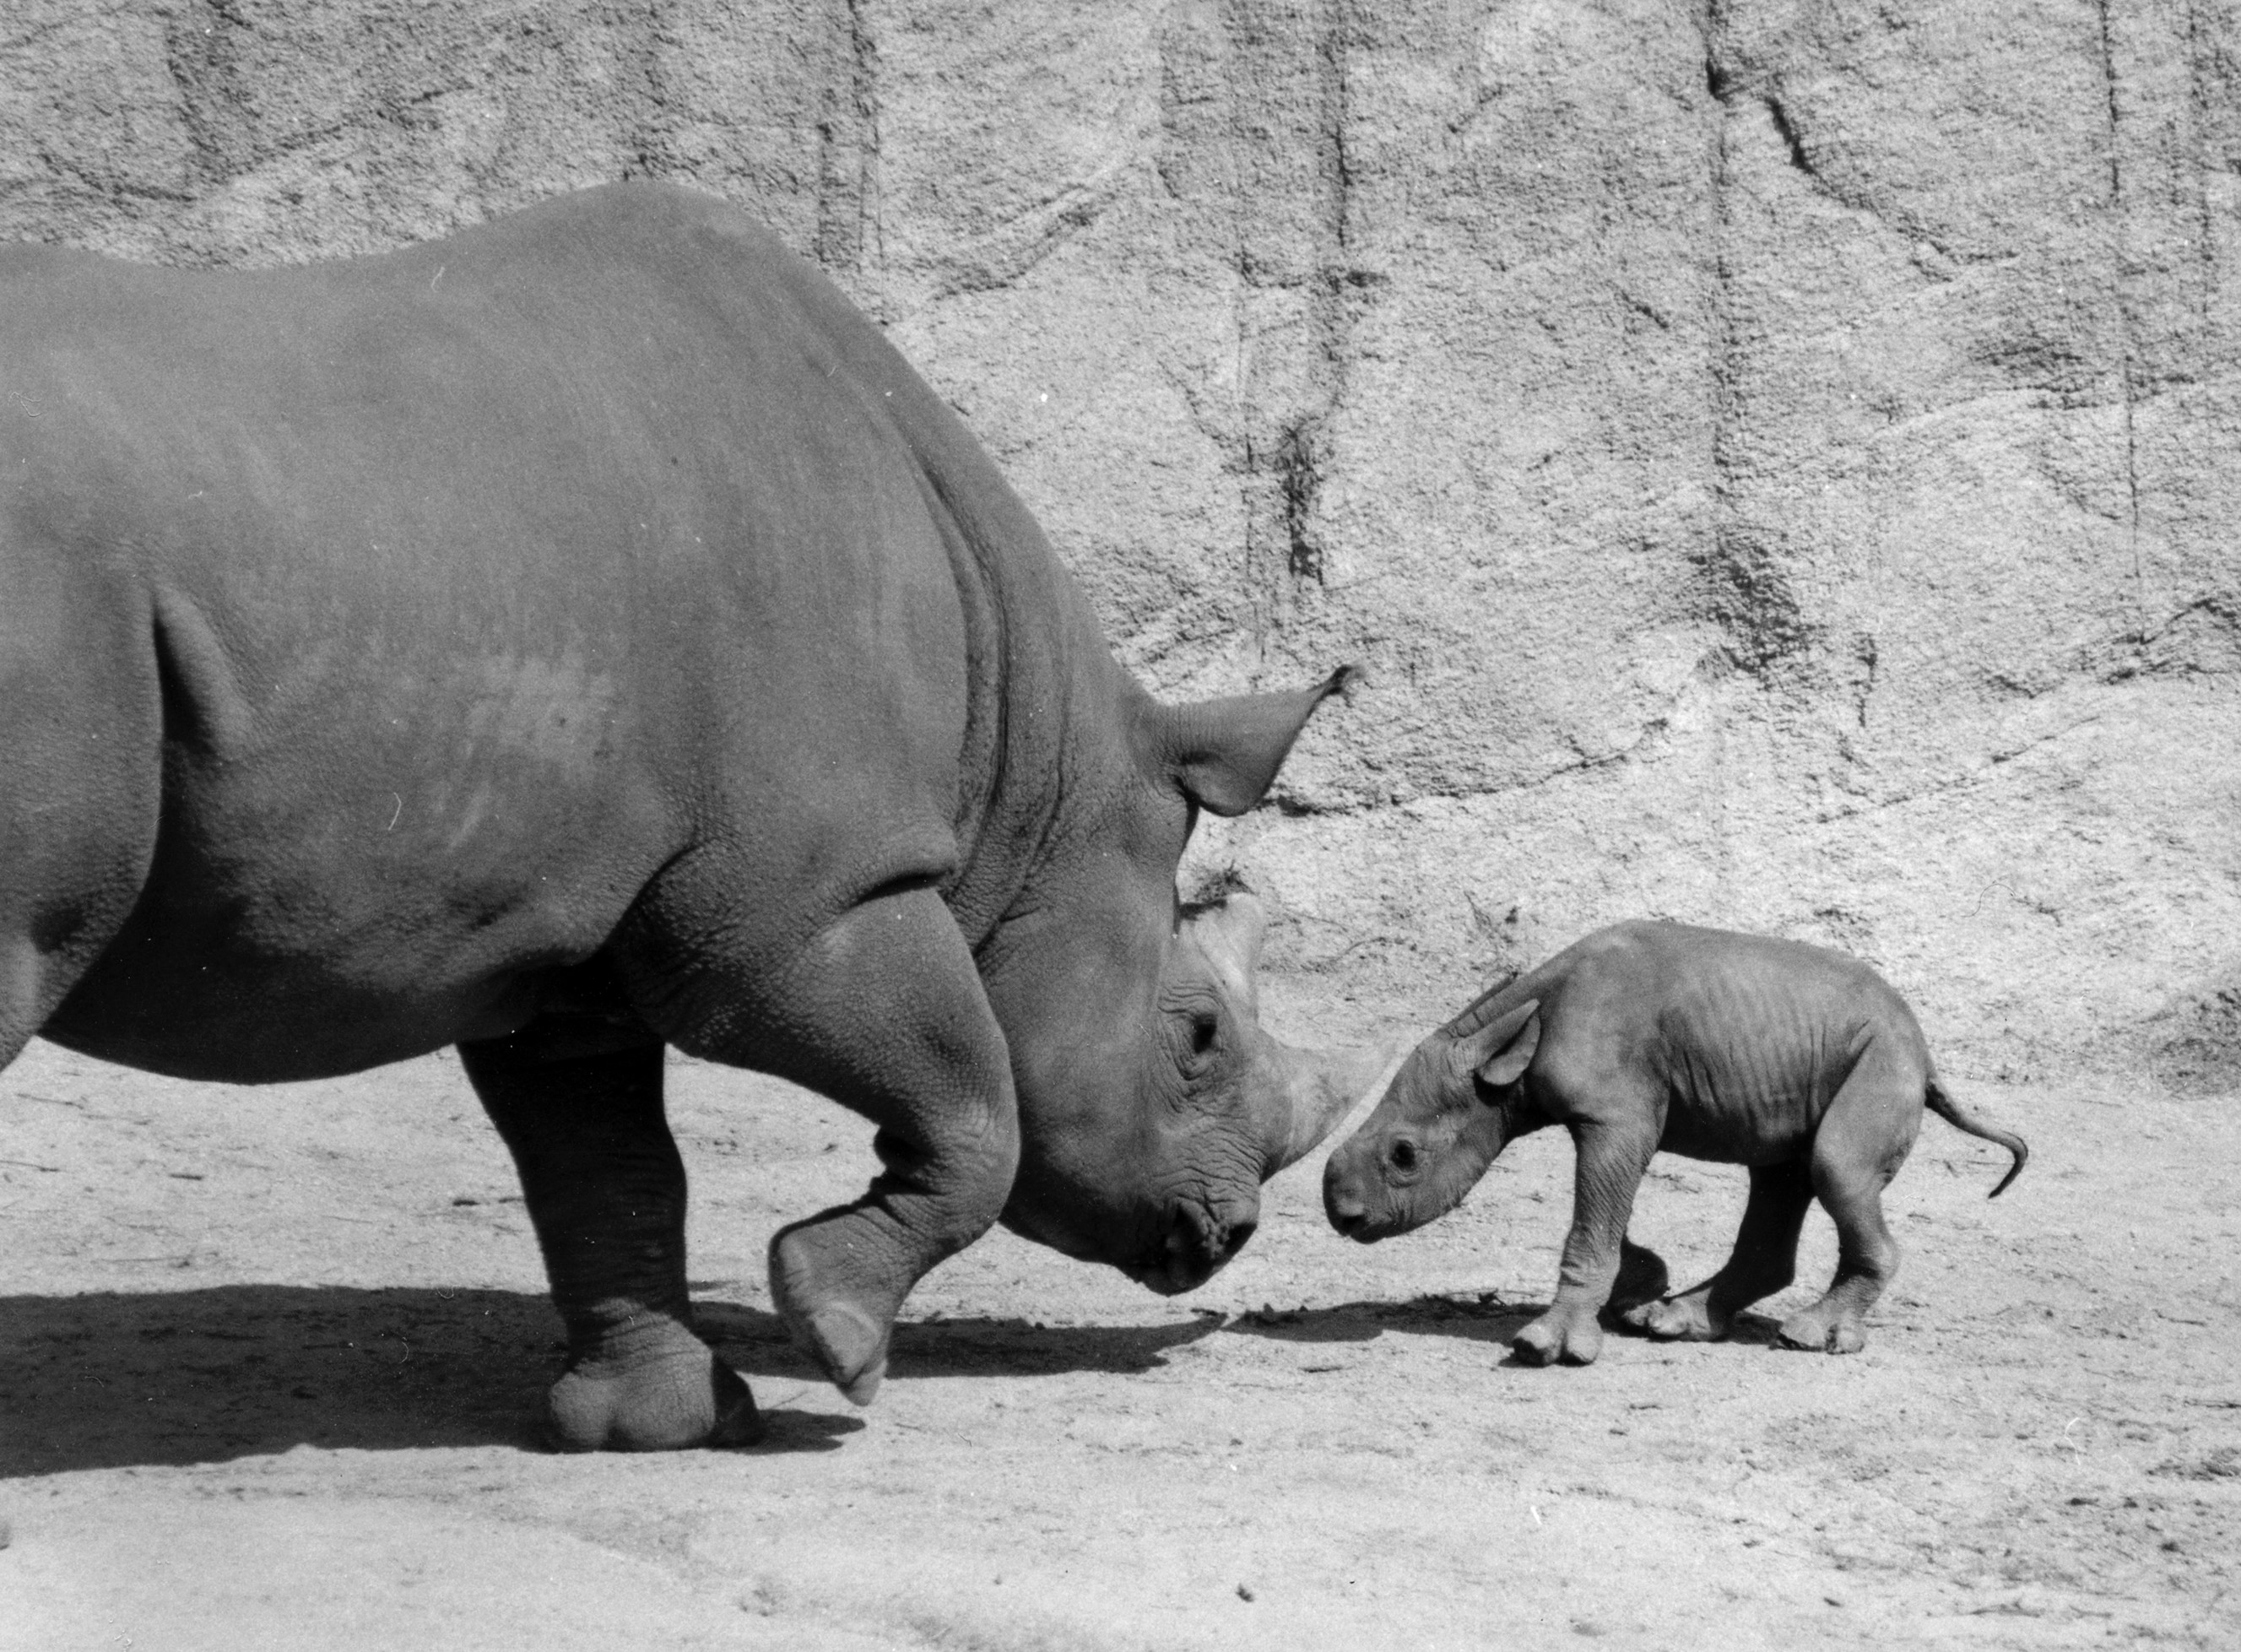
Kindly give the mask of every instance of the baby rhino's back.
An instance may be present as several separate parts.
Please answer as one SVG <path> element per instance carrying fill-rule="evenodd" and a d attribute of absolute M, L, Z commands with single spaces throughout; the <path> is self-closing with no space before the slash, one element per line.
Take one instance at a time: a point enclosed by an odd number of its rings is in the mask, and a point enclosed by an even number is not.
<path fill-rule="evenodd" d="M 1666 1109 L 1662 1150 L 1724 1162 L 1770 1163 L 1804 1154 L 1830 1100 L 1865 1058 L 1918 1096 L 1930 1069 L 1918 1028 L 1902 999 L 1866 965 L 1839 953 L 1794 941 L 1659 922 L 1634 922 L 1598 932 L 1575 946 L 1551 1033 L 1564 1049 L 1589 1038 L 1598 1048 L 1598 1060 L 1562 1062 L 1563 1071 L 1599 1066 L 1644 1099 L 1657 1097 Z"/>

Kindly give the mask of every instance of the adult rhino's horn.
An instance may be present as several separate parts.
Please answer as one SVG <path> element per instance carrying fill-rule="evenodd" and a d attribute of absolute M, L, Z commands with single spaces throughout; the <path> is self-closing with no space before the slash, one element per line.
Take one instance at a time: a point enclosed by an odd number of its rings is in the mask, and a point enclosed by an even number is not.
<path fill-rule="evenodd" d="M 1149 719 L 1154 760 L 1162 766 L 1183 792 L 1210 813 L 1230 817 L 1254 807 L 1266 793 L 1310 714 L 1327 697 L 1347 690 L 1362 677 L 1358 667 L 1347 665 L 1312 688 L 1293 692 L 1234 696 L 1174 706 L 1155 706 Z"/>
<path fill-rule="evenodd" d="M 1272 1174 L 1306 1156 L 1333 1132 L 1361 1100 L 1372 1094 L 1395 1053 L 1378 1049 L 1319 1051 L 1293 1049 L 1270 1041 L 1277 1067 L 1279 1088 L 1286 1107 L 1282 1127 L 1268 1174 Z"/>

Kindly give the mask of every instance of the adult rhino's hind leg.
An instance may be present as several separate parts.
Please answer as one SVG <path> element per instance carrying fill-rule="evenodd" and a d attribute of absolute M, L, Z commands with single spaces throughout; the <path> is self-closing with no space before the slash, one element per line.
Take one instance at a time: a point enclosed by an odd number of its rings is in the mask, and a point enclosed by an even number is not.
<path fill-rule="evenodd" d="M 1009 1196 L 1020 1149 L 1007 1046 L 984 993 L 968 946 L 932 888 L 911 886 L 873 896 L 829 922 L 779 972 L 775 987 L 727 970 L 724 958 L 705 959 L 699 976 L 650 1011 L 656 1027 L 689 1053 L 773 1073 L 823 1093 L 873 1121 L 881 1169 L 863 1197 L 781 1229 L 769 1247 L 772 1294 L 796 1342 L 853 1402 L 868 1404 L 883 1378 L 893 1320 L 908 1293 L 927 1271 L 992 1227 Z"/>
<path fill-rule="evenodd" d="M 461 1045 L 462 1060 L 482 1102 L 514 1157 L 568 1341 L 567 1367 L 548 1393 L 545 1427 L 552 1444 L 567 1450 L 644 1450 L 753 1443 L 763 1429 L 747 1387 L 692 1331 L 685 1263 L 686 1178 L 661 1100 L 664 1047 L 650 1041 L 592 1053 L 569 1053 L 554 1025 L 535 1022 L 512 1037 Z"/>
<path fill-rule="evenodd" d="M 1749 1305 L 1786 1287 L 1794 1278 L 1796 1253 L 1803 1219 L 1814 1196 L 1810 1168 L 1803 1160 L 1751 1167 L 1749 1200 L 1730 1258 L 1710 1279 L 1679 1295 L 1642 1304 L 1624 1314 L 1625 1324 L 1662 1340 L 1715 1341 L 1726 1336 L 1736 1314 Z"/>

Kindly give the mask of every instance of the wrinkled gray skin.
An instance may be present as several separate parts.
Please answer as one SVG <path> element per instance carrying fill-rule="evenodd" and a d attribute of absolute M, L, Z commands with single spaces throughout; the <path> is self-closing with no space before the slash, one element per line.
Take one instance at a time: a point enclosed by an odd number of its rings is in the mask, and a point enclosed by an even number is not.
<path fill-rule="evenodd" d="M 0 248 L 0 1064 L 34 1034 L 150 1071 L 248 1083 L 340 1073 L 454 1044 L 518 1167 L 572 1348 L 548 1420 L 565 1447 L 659 1448 L 753 1438 L 753 1400 L 691 1330 L 683 1248 L 685 1179 L 661 1106 L 664 1045 L 810 1084 L 877 1122 L 880 1172 L 861 1200 L 784 1229 L 771 1247 L 773 1294 L 797 1339 L 852 1399 L 871 1397 L 898 1307 L 920 1276 L 996 1222 L 1173 1292 L 1203 1281 L 1253 1231 L 1261 1180 L 1317 1142 L 1375 1067 L 1280 1048 L 1254 1020 L 1254 902 L 1180 907 L 1174 872 L 1197 810 L 1237 814 L 1259 800 L 1311 710 L 1338 685 L 1178 707 L 1158 706 L 1114 661 L 1083 599 L 981 449 L 869 323 L 817 273 L 721 202 L 647 184 L 569 196 L 452 239 L 385 257 L 267 273 L 157 271 L 50 247 Z"/>
<path fill-rule="evenodd" d="M 1623 1239 L 1635 1193 L 1654 1152 L 1750 1167 L 1750 1194 L 1732 1256 L 1716 1274 L 1688 1292 L 1660 1300 L 1662 1287 L 1622 1294 L 1651 1297 L 1625 1308 L 1623 1322 L 1658 1338 L 1711 1341 L 1725 1334 L 1738 1311 L 1791 1283 L 1802 1218 L 1816 1196 L 1833 1219 L 1841 1247 L 1836 1279 L 1822 1299 L 1779 1327 L 1785 1346 L 1845 1354 L 1863 1347 L 1863 1316 L 1896 1273 L 1899 1251 L 1883 1218 L 1879 1196 L 1912 1147 L 1925 1103 L 1960 1129 L 2004 1146 L 2015 1158 L 1995 1197 L 2024 1165 L 2025 1143 L 1963 1113 L 1940 1085 L 1915 1018 L 1896 992 L 1858 960 L 1804 944 L 1659 922 L 1626 922 L 1591 934 L 1539 967 L 1491 991 L 1415 1049 L 1367 1121 L 1327 1162 L 1326 1212 L 1339 1231 L 1367 1242 L 1413 1229 L 1455 1207 L 1509 1140 L 1554 1122 L 1566 1127 L 1577 1147 L 1575 1208 L 1553 1305 L 1514 1340 L 1527 1362 L 1589 1363 L 1602 1348 L 1601 1315 L 1621 1275 L 1662 1280 L 1662 1263 Z"/>

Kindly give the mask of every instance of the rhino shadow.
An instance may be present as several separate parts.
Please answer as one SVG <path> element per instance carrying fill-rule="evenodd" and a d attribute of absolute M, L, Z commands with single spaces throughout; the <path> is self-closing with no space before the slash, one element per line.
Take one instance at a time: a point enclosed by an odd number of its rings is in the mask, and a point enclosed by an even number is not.
<path fill-rule="evenodd" d="M 183 1466 L 278 1455 L 298 1446 L 369 1451 L 486 1447 L 542 1449 L 531 1418 L 562 1354 L 558 1318 L 545 1295 L 492 1289 L 373 1289 L 241 1285 L 197 1290 L 0 1297 L 0 1479 L 121 1467 Z M 1161 1364 L 1167 1349 L 1213 1328 L 1203 1321 L 1172 1327 L 1041 1328 L 1024 1321 L 963 1320 L 899 1326 L 891 1368 L 896 1375 L 999 1375 L 1087 1369 L 1134 1373 Z M 830 1393 L 769 1311 L 714 1301 L 695 1304 L 705 1335 L 756 1384 L 770 1431 L 748 1454 L 831 1450 L 866 1426 Z M 802 1408 L 802 1399 L 833 1404 L 833 1412 Z"/>
<path fill-rule="evenodd" d="M 1401 1301 L 1359 1301 L 1327 1308 L 1281 1310 L 1271 1307 L 1234 1316 L 1223 1326 L 1227 1331 L 1277 1341 L 1307 1344 L 1367 1343 L 1390 1331 L 1413 1334 L 1445 1335 L 1491 1343 L 1505 1343 L 1546 1308 L 1546 1303 L 1508 1301 L 1491 1293 L 1476 1299 L 1433 1295 Z"/>
<path fill-rule="evenodd" d="M 1220 1316 L 1198 1313 L 1189 1320 L 1157 1326 L 1053 1326 L 1026 1319 L 944 1318 L 898 1321 L 891 1341 L 889 1373 L 900 1378 L 1040 1375 L 1088 1371 L 1120 1375 L 1142 1374 L 1166 1363 L 1168 1352 L 1211 1334 L 1221 1325 Z M 694 1305 L 701 1334 L 746 1373 L 821 1381 L 809 1362 L 793 1348 L 782 1322 L 769 1311 L 706 1300 Z"/>
<path fill-rule="evenodd" d="M 1302 1344 L 1367 1343 L 1391 1330 L 1410 1334 L 1445 1335 L 1504 1348 L 1526 1326 L 1547 1310 L 1548 1302 L 1508 1301 L 1490 1291 L 1475 1298 L 1430 1295 L 1403 1301 L 1356 1301 L 1328 1308 L 1282 1310 L 1268 1308 L 1233 1317 L 1221 1327 L 1225 1331 Z M 1725 1341 L 1773 1346 L 1778 1321 L 1748 1310 L 1736 1316 Z M 1608 1311 L 1602 1320 L 1608 1328 L 1631 1340 L 1648 1342 L 1650 1339 L 1622 1325 Z"/>

